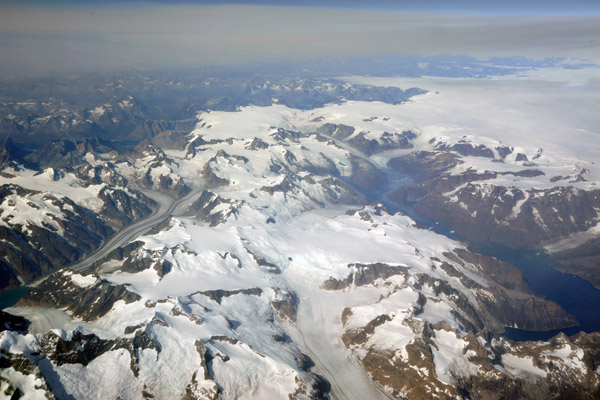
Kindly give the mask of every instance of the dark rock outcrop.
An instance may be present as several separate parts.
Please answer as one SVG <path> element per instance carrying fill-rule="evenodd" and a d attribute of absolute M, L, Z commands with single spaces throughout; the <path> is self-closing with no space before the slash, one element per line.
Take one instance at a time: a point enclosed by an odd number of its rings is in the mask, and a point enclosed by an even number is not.
<path fill-rule="evenodd" d="M 21 333 L 26 333 L 31 323 L 26 319 L 20 316 L 15 316 L 0 310 L 0 332 L 7 330 L 11 331 L 15 331 Z"/>
<path fill-rule="evenodd" d="M 476 181 L 493 179 L 502 174 L 525 177 L 542 175 L 542 171 L 530 169 L 514 172 L 479 172 L 469 171 L 459 174 L 451 174 L 447 172 L 461 161 L 454 154 L 446 152 L 416 152 L 409 155 L 393 159 L 387 165 L 414 178 L 415 183 L 403 186 L 391 194 L 390 198 L 400 204 L 412 204 L 416 213 L 425 218 L 439 222 L 453 229 L 463 237 L 480 242 L 498 242 L 513 247 L 534 247 L 548 241 L 566 237 L 573 233 L 584 231 L 590 228 L 598 214 L 596 210 L 600 207 L 600 190 L 583 191 L 570 187 L 557 187 L 545 190 L 530 189 L 526 191 L 490 184 L 480 184 Z"/>
<path fill-rule="evenodd" d="M 367 160 L 354 156 L 350 159 L 352 167 L 352 174 L 350 178 L 351 182 L 364 190 L 374 190 L 384 185 L 387 181 L 384 173 Z"/>
<path fill-rule="evenodd" d="M 220 289 L 198 292 L 198 293 L 206 296 L 212 300 L 220 304 L 223 298 L 233 296 L 238 294 L 260 296 L 262 293 L 262 289 L 258 288 L 251 288 L 247 289 L 225 290 Z"/>
<path fill-rule="evenodd" d="M 224 222 L 232 216 L 236 216 L 242 204 L 238 202 L 224 198 L 214 193 L 207 190 L 204 190 L 196 201 L 187 209 L 186 213 L 196 216 L 199 219 L 208 223 L 212 227 Z M 227 205 L 228 207 L 224 209 L 223 205 Z"/>
<path fill-rule="evenodd" d="M 41 197 L 42 201 L 50 203 L 58 209 L 64 217 L 58 218 L 55 214 L 52 218 L 56 226 L 27 224 L 10 225 L 10 211 L 5 209 L 0 211 L 0 218 L 3 218 L 8 226 L 0 226 L 0 236 L 4 239 L 0 244 L 0 267 L 7 272 L 6 287 L 10 287 L 15 284 L 15 280 L 18 275 L 26 283 L 79 259 L 84 254 L 97 248 L 103 240 L 114 232 L 112 228 L 100 219 L 98 215 L 78 205 L 68 198 L 58 198 L 48 194 Z M 0 202 L 12 196 L 17 196 L 24 199 L 41 194 L 12 185 L 5 185 L 0 188 Z M 35 204 L 31 203 L 31 207 L 36 208 Z"/>
<path fill-rule="evenodd" d="M 112 285 L 96 277 L 94 282 L 86 286 L 81 286 L 72 279 L 73 272 L 68 269 L 52 274 L 37 286 L 31 290 L 18 302 L 17 306 L 49 307 L 54 308 L 66 308 L 75 316 L 81 318 L 87 322 L 98 318 L 109 312 L 117 301 L 122 300 L 126 303 L 131 303 L 142 299 L 139 295 L 129 291 L 122 285 Z"/>
<path fill-rule="evenodd" d="M 172 270 L 172 264 L 163 257 L 167 249 L 159 250 L 148 250 L 143 248 L 144 242 L 139 241 L 135 241 L 114 250 L 101 259 L 95 262 L 92 267 L 97 272 L 103 264 L 110 261 L 121 261 L 121 263 L 116 269 L 123 272 L 134 273 L 153 268 L 161 279 Z"/>
<path fill-rule="evenodd" d="M 596 238 L 588 241 L 572 249 L 567 250 L 552 254 L 552 258 L 560 261 L 560 265 L 554 267 L 561 271 L 578 276 L 588 281 L 600 290 L 600 238 Z"/>
<path fill-rule="evenodd" d="M 450 146 L 444 144 L 436 146 L 438 150 L 453 151 L 461 155 L 466 156 L 473 156 L 490 158 L 494 158 L 494 154 L 493 151 L 484 145 L 474 145 L 470 143 L 460 142 Z"/>
<path fill-rule="evenodd" d="M 110 143 L 97 137 L 78 140 L 73 140 L 65 139 L 52 141 L 43 147 L 27 156 L 26 160 L 41 169 L 50 168 L 60 169 L 58 168 L 73 167 L 85 163 L 85 155 L 89 153 L 96 154 L 108 153 L 116 150 Z"/>
<path fill-rule="evenodd" d="M 18 146 L 8 137 L 0 147 L 0 168 L 4 169 L 9 166 L 17 167 L 18 165 L 22 165 L 26 163 L 25 158 L 27 153 Z"/>
<path fill-rule="evenodd" d="M 152 212 L 152 207 L 156 207 L 156 203 L 141 193 L 136 191 L 129 193 L 123 190 L 117 189 L 112 189 L 105 187 L 99 192 L 98 197 L 104 203 L 101 212 L 102 218 L 106 220 L 114 226 L 119 227 L 123 227 L 128 225 L 139 219 L 149 216 Z"/>
<path fill-rule="evenodd" d="M 434 393 L 434 398 L 451 399 L 459 397 L 489 399 L 546 399 L 551 398 L 594 399 L 600 392 L 600 379 L 595 372 L 598 356 L 597 345 L 599 338 L 598 333 L 588 334 L 581 333 L 569 339 L 561 333 L 547 343 L 533 342 L 522 342 L 516 343 L 502 339 L 494 341 L 492 346 L 483 335 L 456 336 L 465 344 L 463 351 L 465 359 L 448 366 L 445 372 L 449 375 L 452 385 L 442 382 L 437 375 L 435 353 L 438 349 L 438 334 L 444 331 L 456 335 L 446 323 L 431 324 L 414 319 L 407 319 L 404 324 L 415 332 L 415 338 L 407 345 L 402 353 L 370 346 L 361 357 L 361 362 L 367 372 L 377 381 L 389 388 L 394 396 L 407 396 L 412 399 L 430 399 Z M 388 321 L 387 315 L 382 315 L 369 322 L 365 328 L 345 332 L 346 347 L 360 346 L 377 327 Z M 506 366 L 514 359 L 532 363 L 537 372 L 533 374 L 508 372 Z M 566 358 L 553 355 L 560 351 L 570 353 Z M 465 363 L 472 364 L 470 368 Z"/>
<path fill-rule="evenodd" d="M 230 182 L 227 179 L 217 176 L 211 167 L 210 163 L 206 163 L 201 172 L 201 174 L 205 182 L 205 184 L 208 188 L 212 188 L 229 185 Z"/>
<path fill-rule="evenodd" d="M 350 285 L 361 286 L 372 284 L 378 279 L 385 279 L 395 275 L 402 275 L 407 276 L 408 272 L 408 268 L 404 266 L 394 266 L 382 263 L 377 263 L 373 264 L 351 264 L 347 266 L 350 268 L 351 272 L 345 279 L 330 278 L 323 283 L 323 288 L 327 290 L 342 290 L 350 286 Z"/>
<path fill-rule="evenodd" d="M 297 312 L 299 300 L 295 293 L 281 290 L 276 290 L 277 297 L 271 301 L 271 305 L 281 318 L 287 319 L 292 322 L 295 322 L 297 317 Z"/>

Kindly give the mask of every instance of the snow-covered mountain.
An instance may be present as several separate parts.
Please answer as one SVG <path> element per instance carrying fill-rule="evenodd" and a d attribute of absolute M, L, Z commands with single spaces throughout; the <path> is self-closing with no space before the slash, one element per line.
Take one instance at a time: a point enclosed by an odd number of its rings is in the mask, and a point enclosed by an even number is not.
<path fill-rule="evenodd" d="M 534 140 L 506 142 L 494 131 L 473 136 L 443 118 L 426 125 L 412 111 L 424 108 L 426 114 L 447 100 L 444 90 L 432 85 L 406 103 L 348 100 L 301 109 L 279 104 L 240 107 L 237 111 L 201 111 L 191 133 L 168 132 L 158 141 L 142 143 L 124 151 L 81 146 L 82 154 L 70 151 L 68 167 L 57 164 L 38 173 L 15 161 L 4 168 L 1 179 L 7 195 L 1 205 L 3 225 L 23 241 L 34 244 L 33 232 L 43 229 L 69 241 L 69 222 L 95 212 L 93 221 L 119 231 L 101 244 L 90 245 L 82 262 L 49 275 L 6 312 L 31 322 L 15 321 L 0 334 L 1 389 L 5 394 L 22 393 L 25 398 L 297 399 L 472 398 L 594 398 L 600 389 L 598 333 L 561 334 L 545 342 L 515 342 L 500 336 L 505 327 L 539 331 L 577 326 L 578 320 L 558 304 L 534 292 L 517 266 L 479 253 L 467 241 L 478 240 L 533 247 L 595 233 L 600 200 L 596 186 L 600 171 L 592 158 L 577 158 L 578 146 L 545 149 Z M 412 205 L 416 214 L 446 224 L 466 239 L 462 243 L 425 227 L 398 209 Z M 344 83 L 350 94 L 354 83 Z"/>
<path fill-rule="evenodd" d="M 62 169 L 47 168 L 36 171 L 18 165 L 4 168 L 1 178 L 0 228 L 2 232 L 2 273 L 1 288 L 8 288 L 29 283 L 80 258 L 101 245 L 102 241 L 119 229 L 151 214 L 156 203 L 138 191 L 125 188 L 126 180 L 116 172 L 109 162 L 92 162 L 76 168 Z M 93 155 L 86 151 L 90 161 L 94 159 Z"/>

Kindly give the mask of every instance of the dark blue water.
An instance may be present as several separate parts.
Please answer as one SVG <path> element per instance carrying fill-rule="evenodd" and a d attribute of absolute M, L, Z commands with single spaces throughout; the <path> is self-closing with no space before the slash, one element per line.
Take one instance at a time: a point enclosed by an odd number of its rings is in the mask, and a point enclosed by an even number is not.
<path fill-rule="evenodd" d="M 10 307 L 17 303 L 32 287 L 23 286 L 25 287 L 21 287 L 0 292 L 0 310 Z"/>
<path fill-rule="evenodd" d="M 480 253 L 511 263 L 520 269 L 532 290 L 550 300 L 554 301 L 575 317 L 581 324 L 577 327 L 543 332 L 506 328 L 504 336 L 513 340 L 546 340 L 561 332 L 570 335 L 583 331 L 588 332 L 600 331 L 600 291 L 588 282 L 580 278 L 554 269 L 559 263 L 549 257 L 547 253 L 543 251 L 523 249 L 513 249 L 499 243 L 479 243 L 469 242 Z M 422 226 L 432 228 L 438 233 L 455 240 L 467 241 L 449 228 L 434 221 L 428 220 L 418 216 L 410 206 L 400 207 L 394 202 L 389 200 L 387 196 L 393 189 L 410 182 L 409 178 L 388 172 L 389 182 L 380 189 L 372 191 L 362 191 L 369 201 L 382 202 L 391 213 L 401 212 L 409 216 Z M 29 286 L 0 292 L 0 310 L 13 305 L 30 290 Z"/>
<path fill-rule="evenodd" d="M 458 235 L 451 229 L 434 221 L 428 220 L 418 216 L 410 206 L 399 207 L 396 203 L 388 199 L 387 195 L 394 189 L 409 182 L 406 177 L 401 176 L 390 179 L 390 183 L 375 191 L 363 192 L 370 201 L 380 201 L 391 213 L 400 212 L 409 216 L 422 226 L 433 229 L 438 233 L 455 240 L 459 240 L 470 244 L 480 253 L 512 264 L 519 268 L 529 286 L 535 293 L 555 302 L 578 320 L 579 326 L 565 329 L 546 331 L 529 331 L 507 327 L 503 336 L 513 340 L 521 341 L 532 340 L 546 340 L 561 332 L 571 336 L 581 331 L 588 332 L 600 331 L 600 290 L 596 289 L 592 284 L 576 276 L 561 272 L 553 268 L 561 264 L 549 256 L 547 252 L 539 250 L 521 249 L 513 249 L 498 243 L 479 243 L 468 241 Z M 389 176 L 398 175 L 387 170 Z"/>
<path fill-rule="evenodd" d="M 479 252 L 511 263 L 519 268 L 533 291 L 557 303 L 566 311 L 574 316 L 579 322 L 580 326 L 559 330 L 540 332 L 534 332 L 511 328 L 507 328 L 504 336 L 514 340 L 546 340 L 560 332 L 570 335 L 583 331 L 588 332 L 600 331 L 600 292 L 590 283 L 576 276 L 561 272 L 553 268 L 561 264 L 553 259 L 544 251 L 520 249 L 511 249 L 502 244 L 492 243 L 479 244 L 473 243 Z"/>

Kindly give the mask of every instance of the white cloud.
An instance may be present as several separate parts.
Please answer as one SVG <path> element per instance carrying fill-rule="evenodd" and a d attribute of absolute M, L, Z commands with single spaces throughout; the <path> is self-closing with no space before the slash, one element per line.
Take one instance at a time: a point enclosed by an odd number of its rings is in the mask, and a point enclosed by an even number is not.
<path fill-rule="evenodd" d="M 520 55 L 532 57 L 563 56 L 599 59 L 600 17 L 568 16 L 476 16 L 324 9 L 256 6 L 180 6 L 166 6 L 88 9 L 59 9 L 5 8 L 0 15 L 0 50 L 3 55 L 0 70 L 38 70 L 72 68 L 94 68 L 132 66 L 188 66 L 273 59 L 290 60 L 337 56 L 356 56 L 378 54 L 464 54 L 482 57 L 505 55 Z"/>

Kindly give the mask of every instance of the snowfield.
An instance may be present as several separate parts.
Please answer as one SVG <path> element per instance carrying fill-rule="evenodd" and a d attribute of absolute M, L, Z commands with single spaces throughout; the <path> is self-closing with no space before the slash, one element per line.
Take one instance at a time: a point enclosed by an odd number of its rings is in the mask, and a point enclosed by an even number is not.
<path fill-rule="evenodd" d="M 598 116 L 582 115 L 578 107 L 600 99 L 588 86 L 597 87 L 597 69 L 584 68 L 565 75 L 562 69 L 474 82 L 470 79 L 349 77 L 348 82 L 405 87 L 419 86 L 430 91 L 398 106 L 377 102 L 347 101 L 305 111 L 280 105 L 243 107 L 236 112 L 202 111 L 184 150 L 149 150 L 133 161 L 116 163 L 115 170 L 134 183 L 147 179 L 145 192 L 156 198 L 160 209 L 122 233 L 71 271 L 58 271 L 56 276 L 68 278 L 64 293 L 106 293 L 117 286 L 134 297 L 102 299 L 112 304 L 106 312 L 87 318 L 73 303 L 61 308 L 15 307 L 7 311 L 31 319 L 29 335 L 8 331 L 0 332 L 0 350 L 32 359 L 57 398 L 95 399 L 118 398 L 277 399 L 333 398 L 338 399 L 386 399 L 425 391 L 442 399 L 459 396 L 455 386 L 487 376 L 514 379 L 532 385 L 551 377 L 557 367 L 588 374 L 583 348 L 571 342 L 539 350 L 542 361 L 497 340 L 474 335 L 484 321 L 494 320 L 485 306 L 508 298 L 538 300 L 533 293 L 519 291 L 521 274 L 502 278 L 510 282 L 495 283 L 480 261 L 467 261 L 467 245 L 418 226 L 410 217 L 388 211 L 381 202 L 369 203 L 360 191 L 378 177 L 370 167 L 385 169 L 388 160 L 408 152 L 466 143 L 492 148 L 494 157 L 464 156 L 450 173 L 497 171 L 504 174 L 477 183 L 480 193 L 488 195 L 494 186 L 505 186 L 511 191 L 571 186 L 579 190 L 592 190 L 600 181 Z M 98 195 L 104 184 L 84 186 L 69 172 L 55 179 L 55 171 L 12 170 L 0 177 L 0 182 L 42 192 L 26 196 L 7 196 L 1 204 L 1 226 L 34 224 L 61 230 L 62 211 L 43 196 L 66 196 L 98 212 Z M 352 140 L 362 137 L 382 143 L 386 134 L 414 131 L 411 147 L 389 149 L 368 157 Z M 42 380 L 9 367 L 1 372 L 31 398 L 40 398 Z M 189 185 L 189 191 L 177 201 L 157 192 L 161 178 Z M 53 350 L 62 346 L 76 355 L 91 341 L 96 341 L 98 353 L 88 352 L 84 361 L 60 360 Z M 355 128 L 346 138 L 314 133 L 325 124 L 341 124 Z M 535 176 L 513 176 L 527 166 L 517 153 L 525 154 L 543 174 Z M 416 378 L 398 390 L 402 376 L 419 376 L 425 383 L 415 390 Z M 500 145 L 513 146 L 513 153 L 498 163 Z M 387 372 L 388 364 L 403 370 L 399 378 Z M 576 182 L 549 179 L 558 176 L 586 178 Z M 98 106 L 89 112 L 97 119 L 106 111 Z M 519 214 L 526 198 L 513 207 L 513 218 Z M 116 255 L 111 251 L 129 245 L 134 249 Z M 444 194 L 456 202 L 455 193 L 463 186 Z"/>

